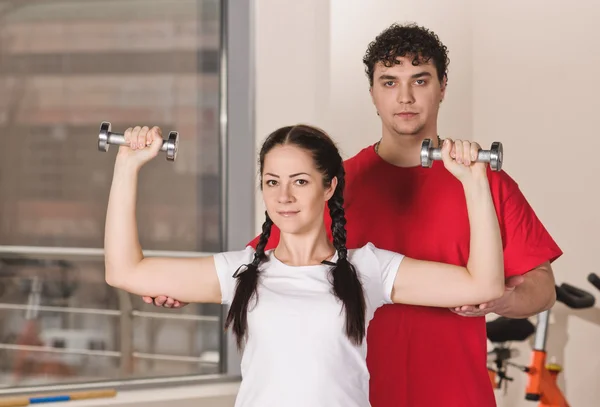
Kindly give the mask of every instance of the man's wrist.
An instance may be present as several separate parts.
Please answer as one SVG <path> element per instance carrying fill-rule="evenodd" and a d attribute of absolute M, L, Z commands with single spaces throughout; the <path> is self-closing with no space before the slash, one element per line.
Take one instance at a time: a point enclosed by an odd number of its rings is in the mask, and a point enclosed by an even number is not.
<path fill-rule="evenodd" d="M 516 302 L 517 297 L 516 296 L 516 288 L 515 290 L 506 295 L 506 296 L 497 306 L 497 307 L 493 312 L 501 316 L 511 318 L 515 318 L 513 314 L 515 308 L 514 306 Z"/>

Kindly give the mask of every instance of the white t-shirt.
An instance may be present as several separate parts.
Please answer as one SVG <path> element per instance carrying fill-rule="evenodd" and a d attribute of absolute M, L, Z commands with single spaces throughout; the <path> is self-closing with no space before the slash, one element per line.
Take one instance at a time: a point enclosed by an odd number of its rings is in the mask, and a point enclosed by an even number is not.
<path fill-rule="evenodd" d="M 341 302 L 334 296 L 329 278 L 331 265 L 289 266 L 276 259 L 272 250 L 265 252 L 269 260 L 261 263 L 257 304 L 253 299 L 248 308 L 248 339 L 245 345 L 241 363 L 242 381 L 235 407 L 369 407 L 369 375 L 366 364 L 366 340 L 359 346 L 354 345 L 344 333 L 345 315 Z M 377 308 L 391 301 L 391 293 L 395 277 L 403 255 L 380 249 L 369 243 L 361 248 L 348 251 L 349 260 L 354 266 L 362 282 L 366 303 L 366 319 L 367 327 Z M 215 263 L 220 282 L 224 304 L 230 304 L 234 295 L 236 281 L 232 276 L 240 265 L 251 263 L 255 252 L 251 246 L 244 250 L 222 253 L 215 256 Z M 337 253 L 330 261 L 337 262 Z"/>

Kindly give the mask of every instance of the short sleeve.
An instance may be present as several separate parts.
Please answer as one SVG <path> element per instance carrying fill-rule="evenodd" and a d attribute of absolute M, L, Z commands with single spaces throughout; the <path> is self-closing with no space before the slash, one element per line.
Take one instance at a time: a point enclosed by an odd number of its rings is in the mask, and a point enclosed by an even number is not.
<path fill-rule="evenodd" d="M 368 243 L 367 246 L 376 258 L 379 268 L 378 268 L 381 278 L 381 287 L 383 295 L 383 302 L 388 304 L 393 303 L 392 297 L 392 291 L 399 267 L 405 256 L 401 254 L 391 251 L 382 249 L 375 247 L 372 243 Z"/>
<path fill-rule="evenodd" d="M 504 245 L 505 276 L 521 275 L 533 269 L 546 262 L 552 262 L 561 256 L 563 252 L 548 232 L 530 205 L 514 180 L 507 175 L 503 175 L 500 194 L 503 198 L 499 203 L 499 216 L 502 236 Z"/>
<path fill-rule="evenodd" d="M 231 304 L 235 290 L 236 279 L 233 276 L 240 266 L 248 264 L 252 261 L 255 252 L 252 247 L 248 246 L 243 250 L 218 253 L 214 257 L 215 266 L 222 294 L 222 304 Z"/>

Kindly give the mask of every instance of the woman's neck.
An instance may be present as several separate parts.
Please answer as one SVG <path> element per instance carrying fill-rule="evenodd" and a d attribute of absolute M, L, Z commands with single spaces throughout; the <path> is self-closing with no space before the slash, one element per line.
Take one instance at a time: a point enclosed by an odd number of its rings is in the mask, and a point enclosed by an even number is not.
<path fill-rule="evenodd" d="M 335 253 L 334 247 L 327 235 L 325 228 L 323 227 L 310 232 L 302 234 L 297 234 L 281 233 L 279 243 L 274 252 L 278 260 L 290 266 L 304 266 L 321 264 L 325 260 L 330 260 Z"/>

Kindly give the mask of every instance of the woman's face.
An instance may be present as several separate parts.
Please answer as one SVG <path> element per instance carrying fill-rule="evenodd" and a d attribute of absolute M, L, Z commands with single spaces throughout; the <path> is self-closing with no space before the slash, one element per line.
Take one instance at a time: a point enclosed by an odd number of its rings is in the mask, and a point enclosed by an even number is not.
<path fill-rule="evenodd" d="M 331 185 L 325 186 L 323 180 L 323 175 L 316 167 L 312 156 L 308 151 L 292 145 L 280 145 L 275 147 L 265 155 L 263 167 L 262 182 L 262 189 L 263 199 L 269 216 L 282 233 L 302 234 L 322 226 L 325 202 L 331 198 L 337 184 L 337 178 L 332 180 Z"/>

